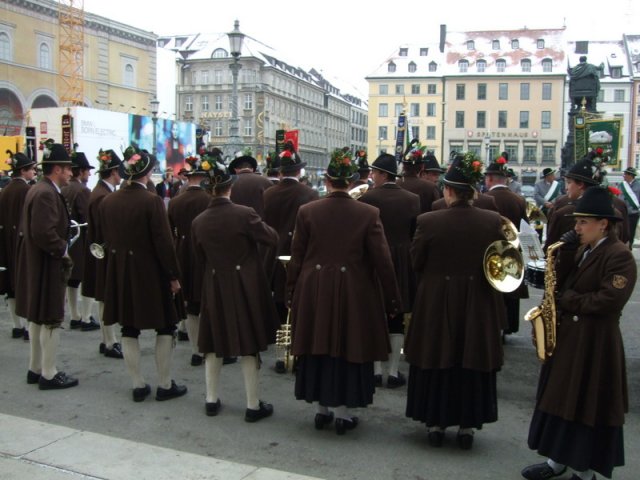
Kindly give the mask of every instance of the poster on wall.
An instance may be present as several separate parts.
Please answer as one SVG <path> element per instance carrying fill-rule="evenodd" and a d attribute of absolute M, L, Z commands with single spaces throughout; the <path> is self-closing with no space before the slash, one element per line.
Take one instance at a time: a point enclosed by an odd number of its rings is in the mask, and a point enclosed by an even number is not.
<path fill-rule="evenodd" d="M 159 118 L 156 125 L 156 152 L 159 170 L 164 171 L 170 166 L 176 174 L 184 165 L 184 159 L 190 155 L 196 153 L 196 131 L 195 124 Z M 153 119 L 149 117 L 136 115 L 129 115 L 129 134 L 131 143 L 137 145 L 142 149 L 153 152 Z"/>

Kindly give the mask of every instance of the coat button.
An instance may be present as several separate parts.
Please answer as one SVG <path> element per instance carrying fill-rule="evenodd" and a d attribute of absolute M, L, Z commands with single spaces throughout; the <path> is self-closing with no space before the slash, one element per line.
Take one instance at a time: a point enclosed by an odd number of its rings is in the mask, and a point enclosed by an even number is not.
<path fill-rule="evenodd" d="M 236 265 L 236 267 L 235 267 L 238 272 L 241 268 L 241 266 L 240 265 Z"/>
<path fill-rule="evenodd" d="M 447 276 L 445 276 L 445 280 L 448 280 L 446 281 L 450 280 L 450 278 L 447 274 Z"/>
<path fill-rule="evenodd" d="M 129 255 L 133 255 L 133 251 L 131 249 L 128 253 Z"/>
<path fill-rule="evenodd" d="M 318 264 L 315 266 L 316 270 L 320 270 L 321 269 L 321 265 Z"/>
<path fill-rule="evenodd" d="M 111 251 L 112 254 L 115 254 L 116 252 L 115 248 L 114 250 L 113 248 Z"/>
<path fill-rule="evenodd" d="M 212 269 L 212 275 L 215 275 L 215 271 L 216 273 L 215 269 Z"/>
<path fill-rule="evenodd" d="M 574 315 L 572 318 L 573 321 L 576 322 L 580 319 L 579 318 L 577 315 Z"/>
<path fill-rule="evenodd" d="M 346 273 L 346 267 L 342 266 L 340 269 L 340 271 L 344 273 L 345 271 Z"/>
<path fill-rule="evenodd" d="M 185 239 L 185 235 L 182 235 L 181 238 L 182 239 L 184 240 Z"/>
<path fill-rule="evenodd" d="M 288 232 L 288 236 L 292 236 L 293 233 L 292 232 Z"/>

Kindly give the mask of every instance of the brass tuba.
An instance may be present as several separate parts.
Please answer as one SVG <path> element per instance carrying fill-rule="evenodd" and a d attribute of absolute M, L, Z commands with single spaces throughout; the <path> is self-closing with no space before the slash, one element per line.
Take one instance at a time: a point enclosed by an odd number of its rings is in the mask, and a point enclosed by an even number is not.
<path fill-rule="evenodd" d="M 485 277 L 495 290 L 505 293 L 513 292 L 521 285 L 524 275 L 524 262 L 521 252 L 511 243 L 505 240 L 497 240 L 489 245 L 485 252 L 483 263 Z"/>
<path fill-rule="evenodd" d="M 508 242 L 514 246 L 514 248 L 518 249 L 520 245 L 520 242 L 518 234 L 518 230 L 514 224 L 506 217 L 501 215 L 502 230 Z"/>
<path fill-rule="evenodd" d="M 369 187 L 368 184 L 363 184 L 355 187 L 348 191 L 348 194 L 353 198 L 357 200 L 358 199 L 367 191 Z"/>
<path fill-rule="evenodd" d="M 526 215 L 530 222 L 538 222 L 541 224 L 545 224 L 549 221 L 546 216 L 542 211 L 534 202 L 528 201 L 526 207 Z"/>

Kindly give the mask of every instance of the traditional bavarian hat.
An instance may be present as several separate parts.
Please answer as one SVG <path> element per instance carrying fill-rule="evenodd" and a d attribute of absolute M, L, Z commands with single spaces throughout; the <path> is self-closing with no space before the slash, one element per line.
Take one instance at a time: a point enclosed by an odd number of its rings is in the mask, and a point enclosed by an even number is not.
<path fill-rule="evenodd" d="M 573 217 L 585 217 L 604 218 L 615 221 L 623 220 L 622 218 L 616 215 L 612 202 L 610 193 L 608 189 L 597 186 L 593 186 L 586 189 L 576 205 L 574 213 L 566 215 Z"/>
<path fill-rule="evenodd" d="M 455 189 L 464 190 L 475 190 L 475 185 L 481 181 L 482 177 L 482 163 L 473 152 L 468 152 L 464 153 L 457 153 L 444 176 L 443 183 Z"/>
<path fill-rule="evenodd" d="M 394 156 L 386 153 L 383 153 L 375 160 L 371 166 L 371 168 L 391 175 L 395 177 L 399 176 L 397 172 L 397 162 Z"/>

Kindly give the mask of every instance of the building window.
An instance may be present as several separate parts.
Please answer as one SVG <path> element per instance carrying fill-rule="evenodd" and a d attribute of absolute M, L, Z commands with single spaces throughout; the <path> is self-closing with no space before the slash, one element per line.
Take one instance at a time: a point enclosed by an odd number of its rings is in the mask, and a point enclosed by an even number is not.
<path fill-rule="evenodd" d="M 521 66 L 522 72 L 531 72 L 531 61 L 528 59 L 523 59 L 521 62 Z"/>
<path fill-rule="evenodd" d="M 514 164 L 518 162 L 518 145 L 516 144 L 506 144 L 505 146 L 505 150 L 509 156 L 509 161 Z"/>
<path fill-rule="evenodd" d="M 253 95 L 251 94 L 245 94 L 244 101 L 244 109 L 247 110 L 252 110 L 253 108 Z"/>
<path fill-rule="evenodd" d="M 499 100 L 508 100 L 508 84 L 506 83 L 499 83 Z"/>
<path fill-rule="evenodd" d="M 419 139 L 420 137 L 419 130 L 419 126 L 411 126 L 411 139 Z"/>
<path fill-rule="evenodd" d="M 126 64 L 124 68 L 124 85 L 131 87 L 135 86 L 135 76 L 134 67 L 130 64 Z"/>
<path fill-rule="evenodd" d="M 428 84 L 427 87 L 427 94 L 431 95 L 435 95 L 437 92 L 437 84 Z"/>
<path fill-rule="evenodd" d="M 528 129 L 529 127 L 529 111 L 520 111 L 520 116 L 519 114 L 520 119 L 519 124 L 519 128 L 524 129 Z"/>
<path fill-rule="evenodd" d="M 420 85 L 418 84 L 412 84 L 411 87 L 411 93 L 415 95 L 418 94 L 420 94 Z"/>
<path fill-rule="evenodd" d="M 41 43 L 39 49 L 39 67 L 46 70 L 51 70 L 51 56 L 50 49 L 49 45 L 45 43 Z"/>
<path fill-rule="evenodd" d="M 465 98 L 465 84 L 457 84 L 456 87 L 456 100 L 464 100 Z"/>
<path fill-rule="evenodd" d="M 436 72 L 437 70 L 437 63 L 432 61 L 432 62 L 429 63 L 429 69 L 428 67 L 429 72 Z"/>
<path fill-rule="evenodd" d="M 229 55 L 227 51 L 225 49 L 221 48 L 216 48 L 218 49 L 214 50 L 211 56 L 211 58 L 227 58 Z"/>
<path fill-rule="evenodd" d="M 387 126 L 379 126 L 378 129 L 378 139 L 381 140 L 387 140 L 388 136 L 388 130 Z"/>
<path fill-rule="evenodd" d="M 551 127 L 551 112 L 549 111 L 542 111 L 541 114 L 541 128 L 544 129 L 550 129 Z"/>
<path fill-rule="evenodd" d="M 380 103 L 378 107 L 378 116 L 381 117 L 388 117 L 388 104 L 386 103 Z"/>
<path fill-rule="evenodd" d="M 436 136 L 436 127 L 434 126 L 427 126 L 426 135 L 426 139 L 429 140 L 435 140 Z"/>
<path fill-rule="evenodd" d="M 223 107 L 223 102 L 222 95 L 215 95 L 214 100 L 214 110 L 219 111 L 221 111 Z"/>
<path fill-rule="evenodd" d="M 497 72 L 504 72 L 506 68 L 506 61 L 502 59 L 500 59 L 496 61 L 496 66 Z"/>
<path fill-rule="evenodd" d="M 395 93 L 396 95 L 400 95 L 404 94 L 404 84 L 396 84 L 395 87 Z"/>
<path fill-rule="evenodd" d="M 530 84 L 528 83 L 521 83 L 520 86 L 520 100 L 529 100 L 530 98 Z"/>
<path fill-rule="evenodd" d="M 459 72 L 462 73 L 466 73 L 468 70 L 468 61 L 466 60 L 461 60 L 458 62 Z"/>
<path fill-rule="evenodd" d="M 499 111 L 498 114 L 498 128 L 507 128 L 507 111 Z"/>
<path fill-rule="evenodd" d="M 495 50 L 499 50 L 500 48 L 500 41 L 498 40 L 492 40 L 492 49 Z"/>
<path fill-rule="evenodd" d="M 600 89 L 598 92 L 597 98 L 597 102 L 601 102 L 600 103 L 604 102 L 604 97 L 605 99 L 604 93 L 604 89 Z"/>
<path fill-rule="evenodd" d="M 537 149 L 536 145 L 525 145 L 523 149 L 523 162 L 526 163 L 535 163 L 536 161 L 536 155 Z"/>
<path fill-rule="evenodd" d="M 544 39 L 538 39 L 536 43 L 537 49 L 544 49 L 545 47 L 545 43 Z"/>
<path fill-rule="evenodd" d="M 551 59 L 545 59 L 543 60 L 542 61 L 542 66 L 543 72 L 549 73 L 553 71 L 552 70 L 553 64 Z"/>
<path fill-rule="evenodd" d="M 4 32 L 0 32 L 0 59 L 10 61 L 12 57 L 11 53 L 11 39 L 8 34 Z"/>
<path fill-rule="evenodd" d="M 250 120 L 245 120 L 244 123 L 244 130 L 243 135 L 246 136 L 252 136 L 252 121 Z"/>
<path fill-rule="evenodd" d="M 398 117 L 400 114 L 404 112 L 403 104 L 399 103 L 395 103 L 397 104 L 394 104 L 394 109 L 395 117 Z"/>
<path fill-rule="evenodd" d="M 388 65 L 388 73 L 395 73 L 396 71 L 396 64 L 393 62 L 389 62 Z"/>
<path fill-rule="evenodd" d="M 475 44 L 473 40 L 470 40 L 466 42 L 467 50 L 475 50 Z"/>
<path fill-rule="evenodd" d="M 476 63 L 477 72 L 481 73 L 485 72 L 486 68 L 486 61 L 484 60 L 478 60 Z"/>
<path fill-rule="evenodd" d="M 436 115 L 436 103 L 427 103 L 427 117 L 435 117 Z"/>
<path fill-rule="evenodd" d="M 486 100 L 487 96 L 487 84 L 483 83 L 479 83 L 477 86 L 477 99 L 480 100 Z"/>
<path fill-rule="evenodd" d="M 186 95 L 185 98 L 185 111 L 193 111 L 193 100 L 191 95 Z"/>
<path fill-rule="evenodd" d="M 486 128 L 486 112 L 484 111 L 477 111 L 476 124 L 476 128 Z"/>
<path fill-rule="evenodd" d="M 380 84 L 379 87 L 379 94 L 382 95 L 387 95 L 388 93 L 388 85 L 386 84 Z"/>
<path fill-rule="evenodd" d="M 625 91 L 622 89 L 618 89 L 614 90 L 614 102 L 625 102 Z"/>
<path fill-rule="evenodd" d="M 192 74 L 192 85 L 197 85 L 198 83 L 198 73 L 197 71 L 193 71 Z"/>
<path fill-rule="evenodd" d="M 419 53 L 420 56 L 428 56 L 428 48 L 420 48 Z"/>
<path fill-rule="evenodd" d="M 206 84 L 205 85 L 209 83 L 209 71 L 207 70 L 202 70 L 201 73 L 202 84 Z"/>
<path fill-rule="evenodd" d="M 201 97 L 202 101 L 202 111 L 209 111 L 209 99 L 208 95 L 204 95 Z"/>
<path fill-rule="evenodd" d="M 416 63 L 412 61 L 408 65 L 408 72 L 411 73 L 415 73 L 417 68 Z"/>
<path fill-rule="evenodd" d="M 543 145 L 542 148 L 542 163 L 550 163 L 555 164 L 555 154 L 556 156 L 555 150 L 556 150 L 555 146 L 551 145 L 546 145 L 548 146 Z"/>
<path fill-rule="evenodd" d="M 419 117 L 420 115 L 420 104 L 418 103 L 411 103 L 410 106 L 410 116 L 415 117 Z"/>
<path fill-rule="evenodd" d="M 399 49 L 399 56 L 405 57 L 408 56 L 408 48 L 404 47 Z"/>
<path fill-rule="evenodd" d="M 220 120 L 216 120 L 214 123 L 214 127 L 213 132 L 214 130 L 214 136 L 219 137 L 221 137 L 223 134 L 223 122 Z"/>
<path fill-rule="evenodd" d="M 519 40 L 517 39 L 512 39 L 511 42 L 511 48 L 514 49 L 519 49 Z"/>
<path fill-rule="evenodd" d="M 213 80 L 214 84 L 216 84 L 218 85 L 223 83 L 223 71 L 219 69 L 215 70 L 214 71 Z"/>
<path fill-rule="evenodd" d="M 463 111 L 456 111 L 455 116 L 455 128 L 464 128 L 464 120 L 465 112 Z"/>
<path fill-rule="evenodd" d="M 552 84 L 550 83 L 543 83 L 542 86 L 542 100 L 551 100 L 552 98 Z"/>

